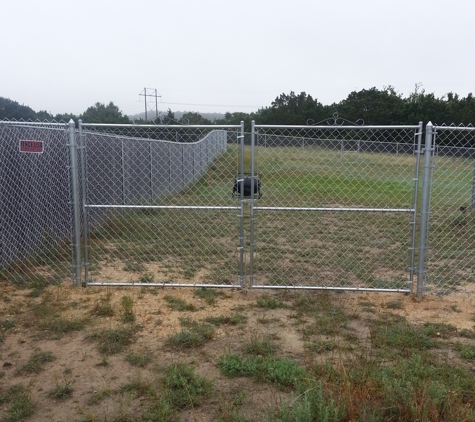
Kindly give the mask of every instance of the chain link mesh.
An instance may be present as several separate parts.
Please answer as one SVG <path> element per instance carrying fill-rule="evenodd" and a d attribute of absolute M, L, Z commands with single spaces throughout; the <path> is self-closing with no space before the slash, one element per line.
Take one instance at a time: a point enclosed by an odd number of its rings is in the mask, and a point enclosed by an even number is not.
<path fill-rule="evenodd" d="M 87 283 L 145 283 L 149 284 L 234 286 L 237 282 L 238 206 L 237 198 L 232 197 L 233 184 L 237 173 L 239 151 L 238 142 L 240 127 L 199 126 L 107 126 L 83 125 L 83 137 L 87 180 L 86 187 L 88 255 Z"/>
<path fill-rule="evenodd" d="M 434 157 L 434 164 L 431 194 L 428 242 L 428 256 L 426 292 L 440 294 L 445 294 L 456 291 L 472 292 L 475 279 L 475 177 L 474 169 L 475 149 L 475 127 L 469 127 L 442 126 L 435 126 L 436 133 Z"/>
<path fill-rule="evenodd" d="M 45 123 L 2 121 L 0 125 L 0 241 L 0 279 L 17 283 L 35 283 L 39 286 L 49 283 L 57 283 L 71 276 L 71 253 L 70 244 L 71 226 L 69 174 L 69 158 L 67 146 L 67 128 L 65 124 L 57 123 Z M 42 141 L 43 153 L 27 152 L 20 152 L 20 141 Z"/>
<path fill-rule="evenodd" d="M 369 128 L 361 127 L 276 127 L 256 126 L 256 172 L 261 184 L 262 198 L 258 199 L 255 223 L 255 258 L 253 266 L 253 287 L 275 287 L 279 286 L 336 288 L 408 290 L 408 269 L 411 265 L 412 229 L 414 200 L 416 149 L 418 127 Z"/>

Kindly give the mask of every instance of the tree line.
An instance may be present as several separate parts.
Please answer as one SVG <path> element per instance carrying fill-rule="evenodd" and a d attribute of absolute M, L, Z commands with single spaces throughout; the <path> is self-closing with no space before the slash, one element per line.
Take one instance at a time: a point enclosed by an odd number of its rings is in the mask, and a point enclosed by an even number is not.
<path fill-rule="evenodd" d="M 297 94 L 293 92 L 280 94 L 270 105 L 249 113 L 240 112 L 226 113 L 223 118 L 212 122 L 195 112 L 187 112 L 179 119 L 175 119 L 174 113 L 169 109 L 166 115 L 154 120 L 145 121 L 141 119 L 133 122 L 112 102 L 106 105 L 98 102 L 79 115 L 68 113 L 54 115 L 44 110 L 36 112 L 29 107 L 0 96 L 0 119 L 55 121 L 82 120 L 89 123 L 101 123 L 122 124 L 133 123 L 140 124 L 151 123 L 174 124 L 238 124 L 243 120 L 248 131 L 252 120 L 259 124 L 302 125 L 322 122 L 336 114 L 350 122 L 372 125 L 405 125 L 431 121 L 437 124 L 467 124 L 475 123 L 475 99 L 470 92 L 465 98 L 451 92 L 439 98 L 416 87 L 415 91 L 405 98 L 391 86 L 380 90 L 375 87 L 351 92 L 345 100 L 325 106 L 315 98 L 304 92 Z"/>

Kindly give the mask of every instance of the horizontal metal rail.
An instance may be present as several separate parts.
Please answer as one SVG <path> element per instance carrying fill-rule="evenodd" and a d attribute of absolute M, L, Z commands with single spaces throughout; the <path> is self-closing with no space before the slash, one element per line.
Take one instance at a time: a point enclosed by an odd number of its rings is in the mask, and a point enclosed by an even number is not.
<path fill-rule="evenodd" d="M 241 128 L 241 125 L 150 125 L 128 124 L 117 124 L 95 123 L 84 123 L 83 121 L 82 126 L 85 127 L 99 127 L 122 128 L 152 128 L 157 129 L 161 128 L 180 129 L 217 129 L 215 130 L 234 128 Z"/>
<path fill-rule="evenodd" d="M 254 210 L 273 211 L 288 211 L 311 212 L 364 212 L 387 213 L 412 213 L 416 210 L 412 209 L 386 208 L 351 208 L 311 207 L 263 207 L 255 206 Z M 90 204 L 88 205 L 83 205 L 87 208 L 107 208 L 130 209 L 185 209 L 208 210 L 240 210 L 240 206 L 183 206 L 173 205 L 169 206 L 161 205 L 101 205 L 95 205 Z"/>
<path fill-rule="evenodd" d="M 390 289 L 374 288 L 352 287 L 344 287 L 322 286 L 287 286 L 265 285 L 256 285 L 254 284 L 250 287 L 253 289 L 270 289 L 293 290 L 319 290 L 354 291 L 358 291 L 381 292 L 392 292 L 407 293 L 411 293 L 411 289 Z"/>
<path fill-rule="evenodd" d="M 225 288 L 241 288 L 242 286 L 238 284 L 233 284 L 225 285 L 221 284 L 217 285 L 213 284 L 196 284 L 188 283 L 190 284 L 180 283 L 145 283 L 137 282 L 139 283 L 129 282 L 89 282 L 85 284 L 88 286 L 97 286 L 134 287 L 139 287 L 143 286 L 150 287 L 202 287 Z"/>
<path fill-rule="evenodd" d="M 411 125 L 389 126 L 370 126 L 336 125 L 335 126 L 329 125 L 322 125 L 318 126 L 306 125 L 260 125 L 256 124 L 254 127 L 257 129 L 261 128 L 280 129 L 305 129 L 309 130 L 316 129 L 323 129 L 327 131 L 340 130 L 340 129 L 349 130 L 366 130 L 397 129 L 419 129 L 419 125 Z"/>
<path fill-rule="evenodd" d="M 389 213 L 413 213 L 414 209 L 375 208 L 346 208 L 316 207 L 317 208 L 309 207 L 261 207 L 257 206 L 253 208 L 256 210 L 275 211 L 291 211 L 314 212 L 366 212 Z"/>
<path fill-rule="evenodd" d="M 180 206 L 148 205 L 84 205 L 84 207 L 89 208 L 107 208 L 130 209 L 185 209 L 208 210 L 240 210 L 240 207 L 236 206 Z"/>

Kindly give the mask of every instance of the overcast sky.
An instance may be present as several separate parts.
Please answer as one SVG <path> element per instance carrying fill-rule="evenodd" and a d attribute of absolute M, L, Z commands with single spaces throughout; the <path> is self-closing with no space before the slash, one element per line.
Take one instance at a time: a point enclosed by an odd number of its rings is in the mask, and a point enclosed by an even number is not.
<path fill-rule="evenodd" d="M 70 112 L 78 114 L 97 102 L 108 103 L 112 101 L 126 114 L 130 115 L 144 111 L 144 97 L 139 96 L 145 87 L 155 90 L 161 95 L 159 109 L 211 112 L 239 111 L 250 112 L 269 105 L 279 94 L 305 91 L 324 104 L 342 101 L 351 91 L 391 85 L 405 96 L 414 91 L 416 82 L 427 92 L 442 96 L 451 91 L 463 96 L 475 91 L 475 0 L 131 0 L 83 0 L 77 3 L 61 0 L 0 0 L 0 95 L 32 107 L 35 111 L 46 110 L 54 114 Z"/>

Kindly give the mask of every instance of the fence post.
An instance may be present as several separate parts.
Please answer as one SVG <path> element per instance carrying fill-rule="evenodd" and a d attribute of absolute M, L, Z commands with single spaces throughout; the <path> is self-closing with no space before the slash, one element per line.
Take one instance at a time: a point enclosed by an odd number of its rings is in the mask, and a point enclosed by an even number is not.
<path fill-rule="evenodd" d="M 422 178 L 422 190 L 420 214 L 420 226 L 419 249 L 417 277 L 417 299 L 420 300 L 422 299 L 425 281 L 427 258 L 428 219 L 429 215 L 429 197 L 431 180 L 430 176 L 432 152 L 433 152 L 433 125 L 430 121 L 426 126 L 423 173 Z"/>
<path fill-rule="evenodd" d="M 240 244 L 239 248 L 240 254 L 240 268 L 239 283 L 241 288 L 244 288 L 245 276 L 245 265 L 244 261 L 245 255 L 245 246 L 244 223 L 244 209 L 245 205 L 244 194 L 244 138 L 245 135 L 244 130 L 244 123 L 242 120 L 241 123 L 240 133 L 238 136 L 240 153 L 239 154 L 239 172 L 238 176 L 241 181 L 240 182 L 236 181 L 235 183 L 240 183 L 240 213 L 239 217 L 240 221 Z"/>
<path fill-rule="evenodd" d="M 78 120 L 79 140 L 80 157 L 81 167 L 81 181 L 82 203 L 83 229 L 83 254 L 84 276 L 84 282 L 87 287 L 88 280 L 88 245 L 87 241 L 88 231 L 88 218 L 86 206 L 87 202 L 87 196 L 86 192 L 87 188 L 86 160 L 86 149 L 83 131 L 82 126 L 82 120 Z"/>
<path fill-rule="evenodd" d="M 79 184 L 78 166 L 77 147 L 75 127 L 75 122 L 71 119 L 68 124 L 69 128 L 70 167 L 71 171 L 71 177 L 72 199 L 71 204 L 73 208 L 73 242 L 72 246 L 73 252 L 73 284 L 76 286 L 82 286 L 81 277 L 81 251 L 80 244 L 81 240 L 80 233 L 80 207 Z"/>
<path fill-rule="evenodd" d="M 254 193 L 255 161 L 255 121 L 251 121 L 251 188 L 249 206 L 250 204 L 250 233 L 249 266 L 249 284 L 251 289 L 253 287 L 254 279 L 254 240 L 254 222 L 255 216 L 254 203 L 255 197 Z"/>

